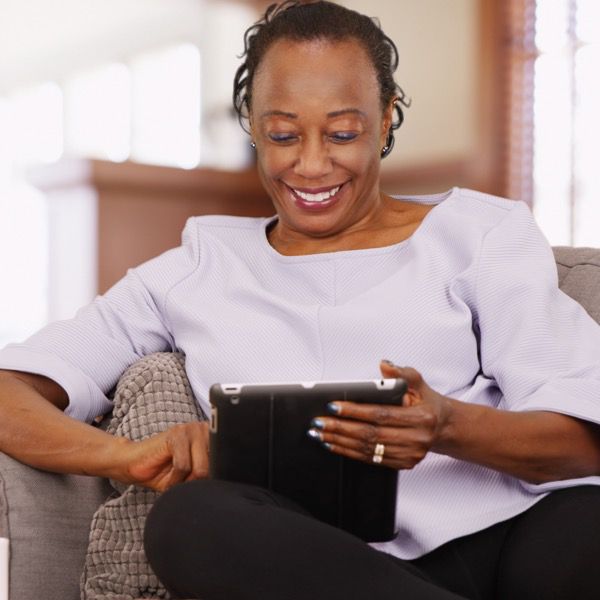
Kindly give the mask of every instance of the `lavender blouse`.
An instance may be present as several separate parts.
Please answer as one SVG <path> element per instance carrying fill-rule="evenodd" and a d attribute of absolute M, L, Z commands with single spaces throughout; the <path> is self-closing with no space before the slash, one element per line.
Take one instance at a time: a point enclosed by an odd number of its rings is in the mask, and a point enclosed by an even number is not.
<path fill-rule="evenodd" d="M 410 239 L 387 247 L 299 256 L 282 256 L 267 242 L 266 227 L 275 219 L 216 216 L 191 218 L 184 229 L 182 245 L 132 270 L 108 292 L 78 312 L 72 320 L 53 323 L 23 343 L 9 345 L 0 352 L 0 367 L 43 374 L 57 381 L 69 393 L 68 415 L 85 421 L 112 408 L 107 395 L 127 367 L 148 353 L 173 349 L 185 353 L 187 374 L 200 407 L 208 413 L 208 388 L 218 381 L 276 381 L 376 378 L 381 358 L 418 369 L 430 386 L 441 393 L 463 401 L 514 411 L 549 410 L 600 423 L 600 328 L 578 304 L 559 290 L 553 254 L 525 204 L 457 188 L 443 194 L 405 199 L 435 205 Z M 451 539 L 477 531 L 526 510 L 551 489 L 584 483 L 600 483 L 598 477 L 534 486 L 481 466 L 431 452 L 419 465 L 399 476 L 396 540 L 375 546 L 403 558 L 416 558 Z"/>

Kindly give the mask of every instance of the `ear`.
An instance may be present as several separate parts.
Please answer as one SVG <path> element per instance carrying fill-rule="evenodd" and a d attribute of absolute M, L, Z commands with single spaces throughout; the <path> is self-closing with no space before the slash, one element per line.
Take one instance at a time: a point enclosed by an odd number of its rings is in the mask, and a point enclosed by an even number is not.
<path fill-rule="evenodd" d="M 256 133 L 253 120 L 251 114 L 248 119 L 248 128 L 251 139 L 251 140 L 255 140 L 256 138 Z"/>
<path fill-rule="evenodd" d="M 383 112 L 380 146 L 383 147 L 386 143 L 387 137 L 393 121 L 394 109 L 396 98 L 392 98 L 386 107 Z"/>

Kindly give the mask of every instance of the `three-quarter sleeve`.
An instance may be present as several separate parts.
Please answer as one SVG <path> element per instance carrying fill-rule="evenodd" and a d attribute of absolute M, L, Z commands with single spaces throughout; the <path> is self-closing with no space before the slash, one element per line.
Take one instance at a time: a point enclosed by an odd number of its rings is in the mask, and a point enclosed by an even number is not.
<path fill-rule="evenodd" d="M 112 405 L 107 395 L 114 387 L 125 369 L 148 353 L 173 350 L 175 346 L 166 310 L 166 299 L 170 290 L 193 270 L 198 259 L 189 224 L 184 233 L 184 244 L 132 270 L 107 292 L 79 311 L 72 319 L 51 323 L 22 343 L 12 344 L 0 351 L 0 368 L 29 372 L 46 376 L 60 384 L 68 394 L 69 402 L 66 413 L 79 420 L 88 421 L 110 410 Z"/>
<path fill-rule="evenodd" d="M 476 323 L 480 331 L 480 354 L 483 374 L 495 380 L 503 394 L 503 408 L 516 411 L 547 410 L 600 423 L 600 327 L 581 306 L 558 288 L 556 266 L 551 249 L 535 222 L 528 208 L 521 203 L 516 203 L 503 220 L 488 232 L 483 240 L 474 289 L 474 308 Z"/>

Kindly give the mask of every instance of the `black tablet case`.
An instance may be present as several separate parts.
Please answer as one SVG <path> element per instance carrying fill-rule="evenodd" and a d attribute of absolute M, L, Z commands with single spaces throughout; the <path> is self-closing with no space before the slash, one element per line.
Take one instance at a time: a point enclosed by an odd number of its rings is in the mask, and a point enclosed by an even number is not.
<path fill-rule="evenodd" d="M 321 382 L 308 389 L 301 384 L 264 385 L 254 384 L 235 386 L 214 384 L 209 392 L 212 409 L 210 443 L 210 473 L 212 478 L 241 482 L 261 486 L 292 499 L 318 519 L 347 531 L 369 542 L 386 541 L 394 539 L 397 480 L 397 470 L 349 459 L 329 452 L 307 434 L 312 418 L 327 415 L 326 404 L 333 400 L 348 400 L 357 402 L 401 404 L 406 388 L 405 381 L 396 380 L 393 389 L 381 389 L 376 381 L 345 383 L 345 393 L 340 395 L 340 385 L 330 382 Z"/>

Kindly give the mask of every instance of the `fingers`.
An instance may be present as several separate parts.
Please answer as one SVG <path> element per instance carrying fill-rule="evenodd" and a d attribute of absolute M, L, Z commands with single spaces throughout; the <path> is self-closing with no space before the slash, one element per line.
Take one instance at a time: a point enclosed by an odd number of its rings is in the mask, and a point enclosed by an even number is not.
<path fill-rule="evenodd" d="M 421 374 L 415 369 L 411 367 L 400 367 L 386 360 L 382 360 L 380 363 L 380 372 L 386 377 L 393 377 L 405 379 L 409 387 L 418 388 L 423 382 Z"/>
<path fill-rule="evenodd" d="M 403 406 L 413 406 L 422 402 L 422 397 L 424 392 L 427 387 L 420 373 L 412 367 L 400 367 L 386 360 L 380 361 L 380 369 L 383 376 L 387 378 L 400 378 L 406 381 L 408 389 L 403 398 Z"/>
<path fill-rule="evenodd" d="M 116 479 L 128 483 L 133 483 L 162 492 L 180 482 L 206 477 L 208 473 L 208 427 L 206 422 L 196 422 L 175 426 L 161 433 L 139 442 L 132 442 L 122 450 L 123 466 Z"/>
<path fill-rule="evenodd" d="M 372 454 L 367 456 L 353 449 L 342 446 L 337 446 L 333 445 L 328 449 L 333 453 L 366 463 L 370 463 L 399 470 L 404 469 L 411 469 L 417 465 L 426 455 L 426 450 L 418 451 L 414 448 L 403 449 L 393 448 L 386 449 L 386 453 L 382 458 L 381 462 L 374 463 Z"/>
<path fill-rule="evenodd" d="M 382 428 L 377 428 L 377 433 L 373 433 L 366 436 L 355 435 L 353 436 L 342 433 L 337 433 L 330 430 L 319 430 L 314 428 L 310 430 L 310 436 L 326 444 L 343 447 L 357 452 L 368 457 L 372 456 L 375 451 L 377 444 L 391 444 L 397 442 L 395 431 Z"/>
<path fill-rule="evenodd" d="M 372 454 L 368 455 L 360 451 L 350 447 L 342 445 L 331 444 L 327 447 L 330 451 L 345 457 L 367 463 L 368 462 L 372 462 Z M 381 463 L 377 463 L 380 465 L 387 466 L 391 466 L 384 458 Z"/>
<path fill-rule="evenodd" d="M 429 447 L 426 441 L 419 441 L 416 437 L 411 435 L 400 444 L 386 443 L 380 441 L 373 443 L 363 440 L 330 433 L 325 431 L 320 431 L 319 436 L 325 448 L 333 453 L 366 463 L 376 463 L 373 459 L 374 455 L 382 453 L 382 460 L 376 464 L 397 469 L 411 469 L 422 460 L 427 453 Z M 379 452 L 376 451 L 379 445 Z"/>
<path fill-rule="evenodd" d="M 412 468 L 422 460 L 434 443 L 438 421 L 434 406 L 420 402 L 411 406 L 373 405 L 349 402 L 335 401 L 335 416 L 316 417 L 311 424 L 310 436 L 321 441 L 328 450 L 337 454 L 364 462 L 372 462 L 378 443 L 385 447 L 383 459 L 378 464 L 398 469 Z"/>
<path fill-rule="evenodd" d="M 435 430 L 436 421 L 434 415 L 416 406 L 414 412 L 419 415 L 412 423 L 405 427 L 391 426 L 365 422 L 351 421 L 345 419 L 325 418 L 320 417 L 313 420 L 309 435 L 323 442 L 345 446 L 368 455 L 372 454 L 377 443 L 398 446 L 410 444 L 430 444 Z"/>
<path fill-rule="evenodd" d="M 201 435 L 197 435 L 193 436 L 190 452 L 191 462 L 191 471 L 185 480 L 189 481 L 208 477 L 209 472 L 208 435 L 208 428 L 206 423 L 203 423 L 204 427 Z"/>
<path fill-rule="evenodd" d="M 366 404 L 341 401 L 337 401 L 333 403 L 336 407 L 335 413 L 343 419 L 335 419 L 331 417 L 318 417 L 324 422 L 329 424 L 333 427 L 354 426 L 355 424 L 353 420 L 382 426 L 405 427 L 430 426 L 431 413 L 428 407 L 419 402 L 411 406 L 400 406 L 377 404 Z"/>
<path fill-rule="evenodd" d="M 171 453 L 171 471 L 168 482 L 168 487 L 184 481 L 188 481 L 208 476 L 207 428 L 206 422 L 196 422 L 174 426 L 168 430 L 168 442 Z"/>
<path fill-rule="evenodd" d="M 384 361 L 380 361 L 380 370 L 383 376 L 387 378 L 393 378 L 400 377 L 399 373 L 400 369 L 396 366 L 390 363 Z"/>

